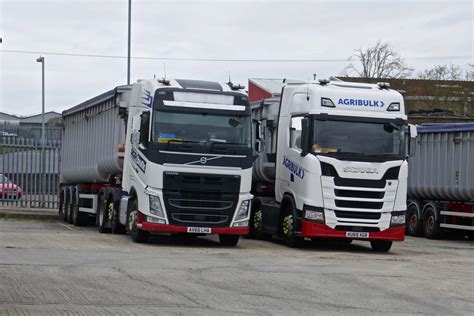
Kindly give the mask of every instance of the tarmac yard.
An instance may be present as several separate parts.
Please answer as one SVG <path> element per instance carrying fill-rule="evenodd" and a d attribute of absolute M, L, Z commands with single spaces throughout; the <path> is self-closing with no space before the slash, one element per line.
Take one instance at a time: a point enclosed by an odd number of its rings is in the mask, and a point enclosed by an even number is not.
<path fill-rule="evenodd" d="M 100 315 L 125 314 L 129 315 L 170 314 L 226 315 L 231 314 L 289 315 L 393 313 L 456 314 L 471 314 L 474 310 L 474 242 L 465 240 L 432 240 L 408 237 L 405 242 L 396 243 L 389 254 L 373 253 L 368 242 L 354 242 L 350 245 L 316 245 L 310 242 L 302 249 L 290 249 L 276 241 L 241 240 L 237 248 L 221 247 L 215 237 L 179 238 L 159 237 L 144 245 L 134 244 L 127 235 L 99 234 L 94 227 L 77 227 L 54 220 L 33 220 L 0 218 L 0 315 L 42 315 L 61 314 Z"/>

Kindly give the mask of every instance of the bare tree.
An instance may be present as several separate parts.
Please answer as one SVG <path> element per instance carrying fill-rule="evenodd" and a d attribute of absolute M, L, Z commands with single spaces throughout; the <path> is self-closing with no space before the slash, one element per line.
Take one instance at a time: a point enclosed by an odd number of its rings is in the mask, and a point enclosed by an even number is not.
<path fill-rule="evenodd" d="M 413 69 L 409 67 L 401 57 L 389 44 L 378 41 L 375 46 L 364 49 L 359 49 L 355 51 L 356 53 L 349 59 L 351 60 L 355 59 L 357 63 L 350 63 L 343 71 L 344 75 L 351 76 L 355 75 L 364 78 L 401 78 L 401 79 L 409 77 L 413 71 Z"/>
<path fill-rule="evenodd" d="M 474 79 L 474 64 L 468 64 L 466 71 L 465 78 L 465 79 L 469 81 L 473 81 Z"/>
<path fill-rule="evenodd" d="M 451 64 L 439 65 L 434 66 L 433 68 L 424 70 L 418 73 L 418 79 L 439 80 L 445 81 L 448 80 L 462 80 L 463 71 L 461 67 L 452 63 Z M 470 74 L 466 71 L 466 78 Z"/>

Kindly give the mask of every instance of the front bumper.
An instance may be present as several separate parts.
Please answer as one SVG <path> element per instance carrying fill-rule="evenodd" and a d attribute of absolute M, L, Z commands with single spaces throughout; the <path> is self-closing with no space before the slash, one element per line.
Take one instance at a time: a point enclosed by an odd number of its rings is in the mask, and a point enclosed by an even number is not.
<path fill-rule="evenodd" d="M 142 230 L 151 232 L 164 233 L 187 233 L 187 228 L 191 226 L 180 226 L 165 224 L 161 224 L 146 222 L 142 213 L 139 213 L 137 226 Z M 211 234 L 217 234 L 240 235 L 245 235 L 249 234 L 249 226 L 243 227 L 225 227 L 211 228 Z"/>
<path fill-rule="evenodd" d="M 312 222 L 306 220 L 302 220 L 301 232 L 301 236 L 310 238 L 314 237 L 333 238 L 346 238 L 346 231 L 340 231 L 332 228 L 324 224 L 320 224 Z M 397 227 L 389 228 L 385 230 L 378 232 L 369 232 L 369 238 L 360 240 L 376 240 L 399 241 L 403 241 L 405 234 L 405 226 Z"/>

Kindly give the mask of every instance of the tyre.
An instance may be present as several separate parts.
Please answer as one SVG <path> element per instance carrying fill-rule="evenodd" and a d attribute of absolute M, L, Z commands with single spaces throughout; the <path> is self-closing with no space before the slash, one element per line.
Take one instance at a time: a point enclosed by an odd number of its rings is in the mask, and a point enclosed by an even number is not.
<path fill-rule="evenodd" d="M 71 205 L 72 209 L 72 223 L 76 226 L 82 226 L 86 225 L 88 218 L 88 214 L 79 211 L 79 206 L 74 197 L 73 197 Z"/>
<path fill-rule="evenodd" d="M 297 248 L 302 247 L 304 243 L 304 237 L 295 236 L 295 221 L 294 216 L 296 208 L 293 201 L 291 199 L 287 204 L 283 211 L 284 216 L 282 218 L 281 227 L 281 231 L 284 238 L 287 246 L 293 248 Z"/>
<path fill-rule="evenodd" d="M 97 219 L 96 221 L 98 225 L 98 229 L 100 233 L 110 233 L 111 229 L 110 227 L 110 223 L 107 212 L 107 201 L 106 201 L 104 196 L 102 194 L 99 199 L 99 203 L 97 215 Z"/>
<path fill-rule="evenodd" d="M 67 222 L 68 215 L 69 199 L 70 198 L 68 194 L 67 193 L 63 196 L 65 196 L 64 200 L 61 206 L 62 208 L 63 221 L 66 222 Z"/>
<path fill-rule="evenodd" d="M 108 207 L 108 209 L 112 208 L 111 214 L 110 221 L 111 230 L 112 234 L 124 234 L 126 230 L 125 231 L 125 226 L 120 224 L 119 219 L 119 207 L 120 207 L 118 202 L 113 203 L 115 202 L 110 201 Z"/>
<path fill-rule="evenodd" d="M 61 192 L 59 196 L 58 213 L 58 214 L 60 217 L 63 216 L 64 206 L 64 192 Z"/>
<path fill-rule="evenodd" d="M 375 240 L 377 241 L 371 241 L 370 243 L 373 250 L 377 252 L 387 252 L 391 249 L 393 242 L 391 241 Z"/>
<path fill-rule="evenodd" d="M 420 236 L 422 232 L 422 222 L 419 216 L 418 210 L 416 205 L 412 204 L 408 209 L 407 211 L 406 230 L 408 235 L 415 236 Z"/>
<path fill-rule="evenodd" d="M 236 246 L 238 243 L 240 235 L 230 235 L 220 234 L 219 237 L 219 241 L 221 245 L 226 246 Z"/>
<path fill-rule="evenodd" d="M 271 239 L 271 235 L 263 232 L 262 228 L 263 222 L 262 224 L 263 220 L 262 211 L 260 203 L 254 203 L 252 206 L 252 210 L 249 225 L 249 233 L 247 236 L 248 238 L 264 240 L 269 240 Z"/>
<path fill-rule="evenodd" d="M 434 207 L 429 206 L 426 208 L 425 217 L 423 223 L 423 231 L 425 236 L 430 239 L 435 239 L 439 237 L 440 233 L 440 225 L 438 221 L 437 222 L 435 212 L 433 208 Z"/>
<path fill-rule="evenodd" d="M 132 201 L 131 210 L 129 213 L 128 221 L 131 234 L 132 241 L 136 243 L 147 243 L 149 238 L 149 232 L 147 231 L 142 230 L 137 227 L 137 214 L 138 210 L 137 203 L 136 201 Z"/>
<path fill-rule="evenodd" d="M 66 206 L 67 209 L 65 218 L 66 218 L 65 222 L 72 224 L 73 220 L 72 216 L 73 210 L 73 205 L 72 196 L 70 196 L 69 199 L 68 204 Z"/>

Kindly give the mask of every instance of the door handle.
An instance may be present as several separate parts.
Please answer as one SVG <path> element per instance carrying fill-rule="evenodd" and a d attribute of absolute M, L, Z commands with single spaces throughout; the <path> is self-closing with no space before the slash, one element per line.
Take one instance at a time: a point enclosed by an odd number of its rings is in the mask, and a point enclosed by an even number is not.
<path fill-rule="evenodd" d="M 293 182 L 294 182 L 294 174 L 291 173 L 290 176 L 290 181 Z"/>

